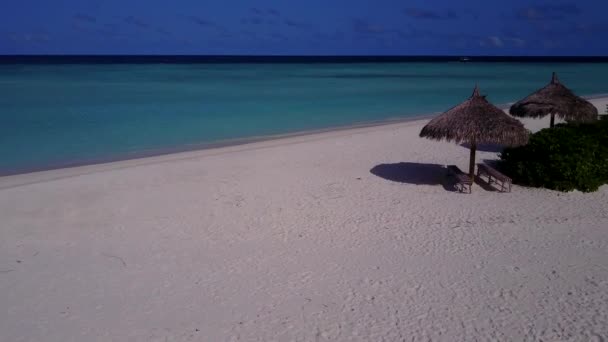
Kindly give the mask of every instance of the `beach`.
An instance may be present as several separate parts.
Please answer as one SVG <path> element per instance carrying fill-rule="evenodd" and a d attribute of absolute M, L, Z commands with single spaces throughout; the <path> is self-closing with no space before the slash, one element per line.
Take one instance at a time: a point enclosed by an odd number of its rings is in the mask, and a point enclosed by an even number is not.
<path fill-rule="evenodd" d="M 606 341 L 608 330 L 608 186 L 593 193 L 561 192 L 514 186 L 512 193 L 499 193 L 475 184 L 471 195 L 454 192 L 444 185 L 444 165 L 453 164 L 467 170 L 469 150 L 461 145 L 418 138 L 426 119 L 298 136 L 239 145 L 102 164 L 0 177 L 0 340 L 5 341 L 515 341 Z M 479 148 L 477 162 L 498 159 L 497 149 Z M 533 131 L 549 126 L 549 118 L 522 121 Z M 604 113 L 608 98 L 596 98 L 591 101 Z"/>

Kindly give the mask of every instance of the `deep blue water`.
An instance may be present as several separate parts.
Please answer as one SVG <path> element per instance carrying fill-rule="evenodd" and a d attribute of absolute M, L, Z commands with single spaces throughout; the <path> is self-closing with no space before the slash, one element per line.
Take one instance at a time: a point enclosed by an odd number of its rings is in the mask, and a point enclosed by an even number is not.
<path fill-rule="evenodd" d="M 180 64 L 67 64 L 0 64 L 0 174 L 134 156 L 159 151 L 183 149 L 226 140 L 317 129 L 443 111 L 467 98 L 476 83 L 491 102 L 498 104 L 515 101 L 547 83 L 555 70 L 563 82 L 580 95 L 608 93 L 608 63 L 489 62 L 485 63 L 434 62 L 379 63 L 273 63 L 251 64 L 220 63 Z"/>

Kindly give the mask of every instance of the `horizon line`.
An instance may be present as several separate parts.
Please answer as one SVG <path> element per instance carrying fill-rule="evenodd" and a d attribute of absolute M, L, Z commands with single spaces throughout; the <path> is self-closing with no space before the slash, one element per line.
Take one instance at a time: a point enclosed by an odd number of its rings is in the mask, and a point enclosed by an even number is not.
<path fill-rule="evenodd" d="M 545 56 L 537 55 L 533 56 L 479 55 L 204 55 L 182 54 L 178 55 L 152 54 L 145 55 L 139 54 L 132 55 L 126 54 L 67 54 L 63 55 L 55 54 L 16 54 L 12 55 L 0 55 L 0 64 L 8 65 L 13 64 L 199 64 L 238 64 L 273 64 L 314 63 L 318 64 L 325 63 L 388 63 L 411 62 L 460 62 L 469 63 L 482 62 L 547 63 L 555 62 L 560 63 L 608 63 L 608 56 Z"/>
<path fill-rule="evenodd" d="M 288 57 L 328 57 L 332 58 L 337 57 L 363 57 L 367 58 L 371 57 L 390 58 L 428 57 L 464 57 L 487 58 L 581 58 L 608 58 L 608 55 L 507 55 L 475 54 L 388 54 L 384 55 L 362 54 L 283 54 L 153 54 L 125 54 L 103 53 L 92 54 L 88 53 L 77 53 L 59 54 L 55 53 L 43 54 L 21 54 L 3 53 L 0 57 L 32 57 L 47 56 L 51 57 L 70 56 L 74 57 L 79 56 L 85 57 L 90 56 L 98 56 L 102 57 L 109 56 L 114 56 L 118 57 L 122 56 L 131 57 L 135 56 L 140 57 L 172 57 L 176 56 L 191 57 Z"/>

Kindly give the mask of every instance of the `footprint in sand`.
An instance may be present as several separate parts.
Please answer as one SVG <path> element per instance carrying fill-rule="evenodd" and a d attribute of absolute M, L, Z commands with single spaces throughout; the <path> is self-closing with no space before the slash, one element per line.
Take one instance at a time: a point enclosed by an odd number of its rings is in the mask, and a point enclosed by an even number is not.
<path fill-rule="evenodd" d="M 335 199 L 343 197 L 344 192 L 345 188 L 337 183 L 331 183 L 327 185 L 326 186 L 323 190 L 324 197 L 325 197 L 329 199 Z"/>
<path fill-rule="evenodd" d="M 604 342 L 604 340 L 602 336 L 593 333 L 589 335 L 591 336 L 590 337 L 589 342 Z"/>

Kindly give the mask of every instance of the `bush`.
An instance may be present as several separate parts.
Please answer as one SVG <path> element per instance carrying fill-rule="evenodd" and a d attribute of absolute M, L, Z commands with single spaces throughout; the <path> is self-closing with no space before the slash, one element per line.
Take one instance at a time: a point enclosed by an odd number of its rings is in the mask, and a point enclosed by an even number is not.
<path fill-rule="evenodd" d="M 504 172 L 512 178 L 515 183 L 536 187 L 542 187 L 562 191 L 570 191 L 576 189 L 585 192 L 595 191 L 602 185 L 608 183 L 608 120 L 601 120 L 593 123 L 583 124 L 562 124 L 550 129 L 544 129 L 532 135 L 527 146 L 505 149 L 501 155 L 501 161 L 500 166 Z"/>

